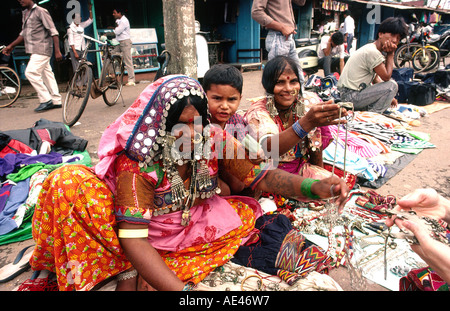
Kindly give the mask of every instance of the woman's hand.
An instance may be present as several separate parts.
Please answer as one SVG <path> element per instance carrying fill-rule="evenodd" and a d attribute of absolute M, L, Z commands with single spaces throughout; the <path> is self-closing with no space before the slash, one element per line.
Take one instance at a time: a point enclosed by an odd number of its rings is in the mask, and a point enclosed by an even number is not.
<path fill-rule="evenodd" d="M 311 187 L 311 191 L 318 196 L 323 199 L 329 198 L 333 196 L 338 196 L 336 203 L 339 207 L 339 212 L 342 212 L 347 199 L 349 193 L 349 189 L 347 185 L 344 180 L 336 176 L 332 176 L 313 183 Z"/>
<path fill-rule="evenodd" d="M 345 108 L 341 108 L 338 104 L 334 104 L 334 100 L 329 100 L 329 101 L 311 106 L 308 112 L 299 120 L 300 124 L 305 131 L 309 132 L 316 127 L 332 125 L 336 125 L 340 123 L 344 123 L 348 122 L 344 119 L 339 121 L 339 117 L 345 117 L 349 114 Z M 341 109 L 341 113 L 339 110 Z"/>

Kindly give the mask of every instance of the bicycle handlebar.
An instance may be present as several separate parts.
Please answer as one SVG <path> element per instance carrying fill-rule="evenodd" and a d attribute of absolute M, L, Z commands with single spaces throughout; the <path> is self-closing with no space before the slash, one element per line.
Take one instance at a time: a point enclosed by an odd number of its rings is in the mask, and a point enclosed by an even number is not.
<path fill-rule="evenodd" d="M 104 42 L 91 37 L 84 34 L 83 33 L 83 37 L 91 41 L 97 42 L 98 43 L 102 45 L 107 45 L 107 42 Z"/>

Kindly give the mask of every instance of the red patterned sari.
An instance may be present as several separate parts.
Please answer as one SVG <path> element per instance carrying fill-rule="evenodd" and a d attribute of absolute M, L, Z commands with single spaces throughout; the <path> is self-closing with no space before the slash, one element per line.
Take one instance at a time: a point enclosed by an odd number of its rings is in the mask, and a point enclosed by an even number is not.
<path fill-rule="evenodd" d="M 210 271 L 227 262 L 242 244 L 247 240 L 254 229 L 256 218 L 261 215 L 259 204 L 253 198 L 239 197 L 220 197 L 216 195 L 206 199 L 199 199 L 191 210 L 191 220 L 188 227 L 181 226 L 181 210 L 155 216 L 154 210 L 172 206 L 163 200 L 170 189 L 170 185 L 165 174 L 156 165 L 146 171 L 140 168 L 136 163 L 123 155 L 116 158 L 117 186 L 115 199 L 105 182 L 99 179 L 90 168 L 79 165 L 64 166 L 54 171 L 45 181 L 37 203 L 33 220 L 33 237 L 37 243 L 30 262 L 34 270 L 50 270 L 57 274 L 59 290 L 90 290 L 102 281 L 132 267 L 122 251 L 116 231 L 118 222 L 147 223 L 149 227 L 149 241 L 158 251 L 167 264 L 183 282 L 199 283 Z M 247 161 L 238 159 L 216 160 L 208 162 L 212 178 L 218 174 L 219 163 L 250 187 L 254 187 L 267 171 L 261 166 L 255 166 Z M 241 148 L 239 144 L 233 139 L 232 149 Z"/>

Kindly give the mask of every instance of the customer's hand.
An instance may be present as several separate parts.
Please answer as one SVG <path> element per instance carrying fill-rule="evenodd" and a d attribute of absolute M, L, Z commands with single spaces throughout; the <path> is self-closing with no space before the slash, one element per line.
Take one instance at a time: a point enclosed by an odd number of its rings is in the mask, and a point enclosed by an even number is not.
<path fill-rule="evenodd" d="M 407 220 L 396 218 L 386 220 L 388 226 L 395 224 L 400 228 L 410 231 L 415 237 L 420 244 L 411 244 L 411 249 L 425 261 L 442 279 L 448 283 L 450 282 L 450 247 L 434 239 L 430 236 L 429 231 L 425 228 L 424 224 L 412 218 Z M 427 216 L 436 219 L 443 220 L 448 219 L 448 204 L 448 200 L 438 195 L 436 191 L 432 189 L 419 189 L 401 199 L 398 203 L 397 209 L 407 210 L 412 209 L 420 216 Z"/>
<path fill-rule="evenodd" d="M 418 189 L 413 192 L 405 196 L 397 201 L 398 206 L 393 209 L 400 211 L 407 211 L 412 210 L 416 212 L 419 216 L 426 216 L 437 220 L 441 220 L 448 221 L 449 215 L 450 213 L 448 205 L 448 200 L 442 197 L 433 189 Z M 387 219 L 385 223 L 389 226 L 393 226 L 395 220 L 395 216 Z"/>

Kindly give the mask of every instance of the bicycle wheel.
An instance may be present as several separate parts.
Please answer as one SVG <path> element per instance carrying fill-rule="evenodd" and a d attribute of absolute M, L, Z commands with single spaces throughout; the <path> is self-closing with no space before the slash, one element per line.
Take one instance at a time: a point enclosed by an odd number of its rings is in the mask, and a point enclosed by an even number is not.
<path fill-rule="evenodd" d="M 428 68 L 426 69 L 427 71 L 432 70 L 439 66 L 440 60 L 440 51 L 438 50 L 432 49 L 428 49 L 428 50 L 430 53 L 430 64 Z"/>
<path fill-rule="evenodd" d="M 90 92 L 93 80 L 93 75 L 91 67 L 86 64 L 81 64 L 75 73 L 70 83 L 68 91 L 62 108 L 63 115 L 63 119 L 64 123 L 70 127 L 74 125 L 78 120 L 81 116 L 85 108 L 90 95 Z"/>
<path fill-rule="evenodd" d="M 421 46 L 422 45 L 413 43 L 414 44 L 406 44 L 397 49 L 394 55 L 394 63 L 397 68 L 408 67 L 412 67 L 412 57 L 414 53 L 417 49 L 421 47 Z"/>
<path fill-rule="evenodd" d="M 0 67 L 0 108 L 7 107 L 11 105 L 16 101 L 20 94 L 21 90 L 21 81 L 19 77 L 15 71 L 8 67 Z"/>
<path fill-rule="evenodd" d="M 422 48 L 418 50 L 417 50 L 413 56 L 412 62 L 415 73 L 419 73 L 425 71 L 430 66 L 432 61 L 432 57 L 430 53 L 430 50 L 425 48 L 426 49 Z"/>
<path fill-rule="evenodd" d="M 105 102 L 108 106 L 112 106 L 116 104 L 121 94 L 123 86 L 123 79 L 124 69 L 121 56 L 112 56 L 111 58 L 106 60 L 104 66 L 103 71 L 104 75 L 103 80 L 103 84 L 106 88 L 103 93 L 103 98 Z"/>

